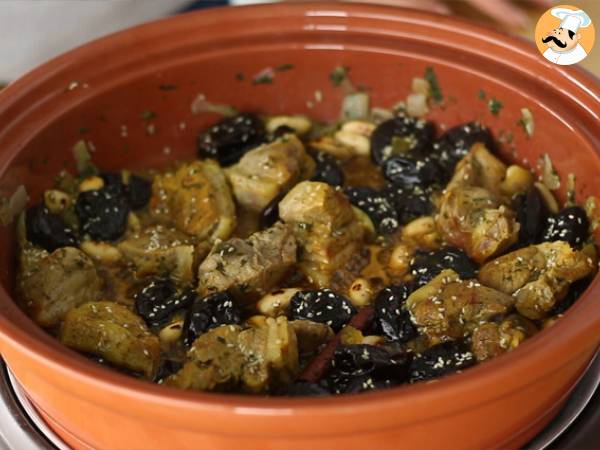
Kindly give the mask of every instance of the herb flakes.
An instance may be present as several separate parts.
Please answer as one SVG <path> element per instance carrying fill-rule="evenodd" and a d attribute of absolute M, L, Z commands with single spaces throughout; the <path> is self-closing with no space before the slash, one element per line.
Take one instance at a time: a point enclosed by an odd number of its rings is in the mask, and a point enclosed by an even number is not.
<path fill-rule="evenodd" d="M 501 101 L 493 97 L 488 100 L 487 105 L 489 110 L 493 115 L 497 116 L 501 113 L 500 112 L 504 105 Z"/>
<path fill-rule="evenodd" d="M 350 68 L 347 66 L 336 66 L 330 74 L 329 78 L 331 82 L 334 86 L 339 86 L 347 79 Z"/>
<path fill-rule="evenodd" d="M 151 120 L 155 118 L 156 118 L 156 113 L 150 110 L 145 110 L 141 112 L 139 117 L 140 117 L 141 120 Z"/>
<path fill-rule="evenodd" d="M 433 101 L 440 104 L 443 100 L 443 95 L 439 83 L 438 79 L 433 67 L 428 66 L 425 70 L 424 78 L 429 83 L 430 89 L 430 96 Z"/>

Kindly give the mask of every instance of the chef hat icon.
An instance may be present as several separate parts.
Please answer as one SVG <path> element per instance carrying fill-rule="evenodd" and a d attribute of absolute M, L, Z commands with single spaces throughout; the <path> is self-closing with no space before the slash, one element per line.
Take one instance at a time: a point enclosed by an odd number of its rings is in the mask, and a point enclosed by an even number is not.
<path fill-rule="evenodd" d="M 584 28 L 588 27 L 591 23 L 591 18 L 582 10 L 572 10 L 564 8 L 553 8 L 551 11 L 552 16 L 559 18 L 561 21 L 560 27 L 564 29 L 569 30 L 576 33 L 580 27 Z"/>

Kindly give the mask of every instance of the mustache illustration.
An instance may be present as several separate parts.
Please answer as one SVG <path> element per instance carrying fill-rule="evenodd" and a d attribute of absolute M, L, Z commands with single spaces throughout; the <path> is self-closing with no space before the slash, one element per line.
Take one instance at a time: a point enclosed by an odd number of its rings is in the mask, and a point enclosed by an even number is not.
<path fill-rule="evenodd" d="M 548 36 L 544 38 L 542 38 L 542 42 L 545 43 L 552 41 L 559 47 L 561 48 L 565 48 L 567 45 L 567 44 L 562 42 L 557 38 L 554 36 Z"/>

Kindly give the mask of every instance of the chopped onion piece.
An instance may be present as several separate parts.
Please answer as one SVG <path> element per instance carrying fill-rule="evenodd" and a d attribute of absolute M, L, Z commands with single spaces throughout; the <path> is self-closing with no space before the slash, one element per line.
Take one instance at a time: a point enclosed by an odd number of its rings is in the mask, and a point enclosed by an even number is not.
<path fill-rule="evenodd" d="M 422 78 L 421 78 L 416 77 L 412 79 L 412 83 L 411 88 L 412 88 L 412 92 L 416 94 L 422 94 L 426 96 L 427 97 L 429 97 L 430 93 L 430 85 L 428 81 Z"/>
<path fill-rule="evenodd" d="M 345 96 L 342 105 L 342 120 L 366 119 L 369 115 L 370 99 L 368 94 L 364 92 L 356 92 Z"/>
<path fill-rule="evenodd" d="M 76 168 L 79 175 L 84 176 L 88 176 L 97 173 L 97 169 L 92 162 L 92 159 L 87 144 L 84 140 L 80 140 L 74 145 L 73 149 L 73 153 L 76 164 Z"/>
<path fill-rule="evenodd" d="M 532 137 L 534 133 L 535 126 L 533 116 L 531 112 L 528 108 L 521 108 L 521 112 L 522 116 L 520 122 L 528 137 Z"/>
<path fill-rule="evenodd" d="M 221 115 L 226 117 L 230 117 L 237 114 L 237 110 L 230 105 L 220 104 L 213 104 L 207 100 L 204 94 L 200 93 L 194 100 L 191 105 L 191 112 L 196 115 L 201 113 L 208 112 L 213 112 Z"/>
<path fill-rule="evenodd" d="M 550 190 L 554 190 L 560 188 L 560 178 L 557 173 L 553 166 L 549 155 L 546 153 L 539 158 L 538 163 L 538 167 L 540 168 L 542 181 Z"/>
<path fill-rule="evenodd" d="M 376 107 L 372 107 L 370 115 L 370 120 L 376 124 L 380 123 L 393 118 L 395 114 L 391 110 L 384 108 Z"/>
<path fill-rule="evenodd" d="M 415 117 L 421 117 L 428 113 L 427 99 L 424 94 L 419 93 L 417 94 L 409 94 L 406 100 L 406 110 L 409 115 Z"/>
<path fill-rule="evenodd" d="M 7 200 L 5 199 L 0 211 L 0 221 L 4 226 L 9 225 L 13 220 L 17 216 L 25 209 L 28 199 L 28 195 L 26 189 L 23 185 L 19 185 L 11 197 Z"/>

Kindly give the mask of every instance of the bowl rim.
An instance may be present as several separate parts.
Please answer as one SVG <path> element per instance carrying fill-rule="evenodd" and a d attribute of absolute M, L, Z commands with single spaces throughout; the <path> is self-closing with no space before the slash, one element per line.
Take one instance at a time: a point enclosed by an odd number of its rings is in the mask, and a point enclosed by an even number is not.
<path fill-rule="evenodd" d="M 352 414 L 355 409 L 372 410 L 412 403 L 424 406 L 433 399 L 459 397 L 478 390 L 482 383 L 491 384 L 505 382 L 505 374 L 510 370 L 513 378 L 519 378 L 534 366 L 545 363 L 556 370 L 559 366 L 550 353 L 569 350 L 570 346 L 585 341 L 582 336 L 600 325 L 600 312 L 594 312 L 589 300 L 577 302 L 550 330 L 544 330 L 514 351 L 472 368 L 462 374 L 449 376 L 431 383 L 399 387 L 389 390 L 337 397 L 315 398 L 293 398 L 251 397 L 233 394 L 217 394 L 183 391 L 137 380 L 91 362 L 64 347 L 30 321 L 30 326 L 22 329 L 8 319 L 7 314 L 22 314 L 3 285 L 0 289 L 0 337 L 13 347 L 51 368 L 91 386 L 149 403 L 163 403 L 189 410 L 224 411 L 240 414 L 269 416 L 286 414 L 311 415 L 316 411 L 325 414 Z M 55 73 L 69 70 L 69 63 L 103 47 L 117 47 L 142 34 L 148 39 L 156 39 L 169 29 L 184 24 L 202 25 L 227 20 L 241 23 L 247 15 L 268 19 L 284 15 L 298 19 L 335 17 L 344 16 L 349 21 L 364 19 L 400 24 L 405 23 L 418 24 L 438 30 L 451 30 L 464 38 L 476 36 L 500 52 L 510 49 L 521 59 L 567 80 L 573 88 L 569 93 L 593 115 L 600 118 L 600 105 L 589 104 L 589 98 L 600 100 L 600 87 L 598 80 L 581 68 L 558 66 L 542 59 L 531 43 L 502 32 L 464 20 L 437 14 L 385 6 L 327 2 L 256 5 L 232 8 L 217 8 L 163 19 L 120 31 L 78 47 L 45 63 L 9 85 L 0 94 L 0 117 L 44 81 L 50 80 Z M 453 407 L 453 411 L 466 409 L 501 394 L 510 392 L 536 381 L 529 380 L 503 384 L 496 393 L 483 393 L 476 402 Z M 600 294 L 600 281 L 597 276 L 581 298 L 595 297 Z M 0 155 L 0 173 L 4 173 L 15 155 L 8 156 L 3 151 Z M 549 331 L 558 339 L 546 339 Z M 577 323 L 586 316 L 587 322 Z M 564 365 L 576 358 L 575 354 Z"/>

